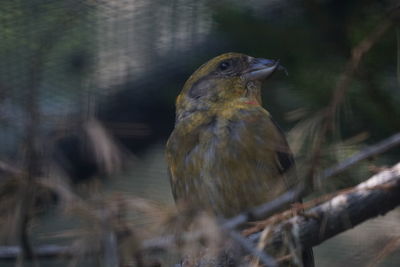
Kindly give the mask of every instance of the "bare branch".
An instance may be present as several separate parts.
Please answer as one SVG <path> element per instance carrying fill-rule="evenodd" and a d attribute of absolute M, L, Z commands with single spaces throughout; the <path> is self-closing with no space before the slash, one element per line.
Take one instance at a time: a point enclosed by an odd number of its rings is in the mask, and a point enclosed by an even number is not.
<path fill-rule="evenodd" d="M 393 209 L 400 204 L 400 162 L 392 168 L 384 171 L 383 171 L 344 193 L 340 194 L 325 202 L 315 207 L 308 210 L 303 214 L 291 218 L 284 221 L 273 227 L 273 236 L 266 246 L 274 246 L 280 245 L 283 241 L 282 232 L 283 227 L 289 225 L 298 230 L 296 234 L 300 243 L 305 247 L 310 247 L 318 245 L 326 240 L 359 224 L 367 220 L 377 216 L 382 215 Z M 260 233 L 250 236 L 253 241 L 258 240 Z"/>
<path fill-rule="evenodd" d="M 229 230 L 228 234 L 231 238 L 240 244 L 245 250 L 253 255 L 261 261 L 265 266 L 272 267 L 277 267 L 278 265 L 275 259 L 266 253 L 260 250 L 255 246 L 247 239 L 241 235 L 241 234 L 234 230 Z"/>
<path fill-rule="evenodd" d="M 263 219 L 268 217 L 275 213 L 284 207 L 289 205 L 305 195 L 304 184 L 301 184 L 296 187 L 286 192 L 277 198 L 267 203 L 261 205 L 246 213 L 242 213 L 232 218 L 225 222 L 223 228 L 232 229 L 244 224 L 249 221 Z M 400 145 L 400 133 L 398 133 L 374 145 L 368 147 L 356 154 L 348 158 L 336 165 L 323 171 L 319 179 L 326 179 L 338 174 L 351 167 L 360 161 L 384 152 L 396 146 Z"/>
<path fill-rule="evenodd" d="M 0 173 L 3 173 L 1 172 L 11 175 L 22 175 L 23 173 L 23 171 L 14 166 L 13 166 L 8 163 L 1 161 L 0 162 Z"/>
<path fill-rule="evenodd" d="M 43 245 L 35 248 L 35 256 L 38 258 L 44 258 L 67 257 L 73 257 L 78 255 L 77 251 L 72 250 L 69 246 L 51 245 Z M 17 246 L 4 246 L 0 247 L 0 259 L 5 260 L 14 260 L 19 257 L 20 254 L 21 256 L 21 248 Z"/>
<path fill-rule="evenodd" d="M 230 219 L 224 223 L 223 228 L 232 229 L 242 225 L 249 221 L 260 220 L 265 218 L 273 214 L 282 209 L 282 207 L 287 206 L 295 202 L 303 195 L 304 189 L 304 185 L 300 183 L 300 185 L 291 190 L 286 192 L 277 198 L 271 201 L 261 205 L 245 213 L 242 213 Z"/>
<path fill-rule="evenodd" d="M 400 237 L 393 237 L 379 252 L 371 261 L 369 265 L 366 267 L 371 267 L 378 266 L 379 263 L 387 257 L 387 256 L 400 247 Z"/>
<path fill-rule="evenodd" d="M 386 213 L 400 204 L 400 162 L 392 168 L 381 172 L 355 187 L 333 197 L 329 200 L 312 208 L 301 214 L 284 220 L 276 224 L 271 225 L 271 239 L 266 242 L 266 247 L 273 246 L 273 247 L 280 246 L 283 241 L 283 228 L 288 229 L 288 224 L 290 229 L 297 229 L 292 231 L 299 243 L 304 247 L 310 247 L 318 245 L 328 239 L 369 219 Z M 67 246 L 39 246 L 35 251 L 35 257 L 69 257 L 80 254 Z M 150 252 L 153 250 L 167 250 L 178 241 L 172 236 L 165 236 L 157 239 L 146 241 L 142 244 L 142 248 Z M 9 260 L 17 258 L 21 253 L 21 249 L 17 247 L 0 247 L 0 259 Z M 250 235 L 249 241 L 256 242 L 260 236 L 260 233 Z M 196 233 L 190 233 L 187 237 L 188 241 L 200 238 Z M 230 228 L 235 226 L 228 220 L 225 227 Z"/>
<path fill-rule="evenodd" d="M 291 220 L 300 220 L 301 222 L 298 227 L 310 234 L 315 235 L 312 231 L 318 232 L 321 225 L 321 221 L 313 220 L 307 220 L 319 212 L 320 218 L 329 218 L 329 216 L 343 216 L 347 213 L 353 215 L 352 227 L 370 218 L 383 214 L 392 209 L 400 204 L 400 164 L 389 170 L 384 171 L 374 176 L 351 190 L 346 190 L 341 194 L 336 195 L 334 198 L 323 203 L 305 213 L 306 218 L 302 216 L 298 216 Z M 280 197 L 271 202 L 264 204 L 258 208 L 260 212 L 258 215 L 266 215 L 264 218 L 270 215 L 279 208 L 290 203 L 290 199 L 299 195 L 301 191 L 301 186 L 300 188 L 289 191 Z M 146 250 L 150 249 L 163 250 L 175 242 L 177 242 L 172 235 L 145 241 L 142 247 Z M 226 230 L 233 229 L 256 217 L 249 213 L 243 213 L 223 223 L 222 228 Z M 324 239 L 318 242 L 300 242 L 306 246 L 314 246 L 331 237 L 339 233 L 348 229 L 341 226 L 342 220 L 339 221 L 332 221 L 328 224 L 333 228 L 334 223 L 338 223 L 339 227 L 334 231 L 329 232 L 324 235 Z M 189 240 L 198 238 L 198 233 L 191 233 L 186 237 Z M 342 200 L 347 204 L 340 206 L 335 205 Z M 311 227 L 306 223 L 314 223 Z M 306 202 L 303 206 L 308 206 Z M 365 214 L 360 212 L 365 210 Z M 332 209 L 335 206 L 337 210 Z M 342 213 L 338 215 L 339 210 Z"/>
<path fill-rule="evenodd" d="M 400 6 L 397 6 L 390 10 L 387 16 L 383 18 L 381 22 L 356 46 L 351 50 L 351 57 L 347 62 L 343 72 L 340 76 L 334 89 L 332 99 L 328 106 L 323 111 L 324 118 L 323 119 L 319 134 L 316 137 L 315 148 L 311 154 L 311 164 L 307 178 L 307 183 L 313 185 L 316 172 L 321 159 L 322 146 L 328 134 L 335 128 L 334 124 L 338 108 L 342 103 L 345 97 L 346 93 L 349 89 L 352 79 L 359 67 L 363 58 L 369 51 L 380 39 L 400 18 Z"/>
<path fill-rule="evenodd" d="M 392 136 L 374 145 L 370 146 L 366 148 L 335 166 L 329 168 L 322 172 L 320 179 L 325 179 L 336 175 L 351 167 L 357 163 L 361 161 L 371 157 L 382 153 L 396 146 L 400 145 L 400 133 L 397 133 Z"/>

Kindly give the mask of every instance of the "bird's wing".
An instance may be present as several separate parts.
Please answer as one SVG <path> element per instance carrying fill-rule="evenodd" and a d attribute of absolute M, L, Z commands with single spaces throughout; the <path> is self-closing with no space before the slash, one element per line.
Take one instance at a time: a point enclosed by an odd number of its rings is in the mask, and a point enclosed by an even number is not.
<path fill-rule="evenodd" d="M 276 151 L 277 155 L 278 168 L 279 168 L 281 174 L 284 174 L 288 172 L 292 172 L 291 176 L 292 175 L 296 175 L 296 169 L 294 158 L 286 139 L 284 132 L 271 116 L 269 116 L 269 118 L 272 123 L 275 127 L 277 132 L 277 135 L 279 135 L 279 141 L 281 145 L 279 145 L 284 147 L 284 151 L 280 151 L 278 150 Z"/>
<path fill-rule="evenodd" d="M 234 120 L 232 120 L 232 133 L 240 138 L 234 140 L 240 147 L 236 148 L 237 151 L 243 151 L 248 159 L 243 158 L 244 162 L 255 162 L 258 169 L 269 168 L 269 175 L 273 175 L 280 176 L 283 180 L 287 189 L 298 183 L 295 172 L 295 165 L 292 153 L 287 142 L 283 132 L 269 114 L 268 112 L 261 107 L 249 107 L 251 108 L 238 110 Z M 234 148 L 236 144 L 231 144 Z"/>

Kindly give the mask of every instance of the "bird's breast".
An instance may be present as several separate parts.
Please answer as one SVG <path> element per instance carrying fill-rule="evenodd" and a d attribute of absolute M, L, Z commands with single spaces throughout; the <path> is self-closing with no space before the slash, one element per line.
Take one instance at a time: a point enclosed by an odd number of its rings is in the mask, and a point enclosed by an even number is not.
<path fill-rule="evenodd" d="M 267 194 L 271 189 L 275 173 L 274 167 L 258 163 L 256 151 L 251 150 L 257 148 L 255 144 L 257 138 L 241 136 L 241 131 L 246 125 L 240 118 L 240 113 L 227 110 L 218 114 L 213 114 L 207 119 L 197 125 L 193 122 L 187 124 L 191 126 L 191 131 L 176 128 L 177 133 L 173 135 L 171 143 L 176 143 L 175 151 L 171 157 L 173 167 L 171 180 L 175 198 L 188 200 L 194 205 L 212 209 L 217 213 L 226 216 L 230 216 L 259 204 L 267 200 Z M 197 117 L 196 122 L 200 121 Z"/>

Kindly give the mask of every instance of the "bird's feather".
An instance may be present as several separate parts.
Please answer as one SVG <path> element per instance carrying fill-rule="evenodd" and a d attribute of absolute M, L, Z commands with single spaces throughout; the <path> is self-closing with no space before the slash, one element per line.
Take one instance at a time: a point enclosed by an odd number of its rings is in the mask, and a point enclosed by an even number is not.
<path fill-rule="evenodd" d="M 219 112 L 211 116 L 200 116 L 210 120 L 198 120 L 195 115 L 184 123 L 191 125 L 191 131 L 181 131 L 180 127 L 187 127 L 187 125 L 177 125 L 176 131 L 171 135 L 167 148 L 167 158 L 170 162 L 169 167 L 174 195 L 177 199 L 182 198 L 195 199 L 195 203 L 200 203 L 206 207 L 212 207 L 219 214 L 230 216 L 275 198 L 297 182 L 294 173 L 290 171 L 294 166 L 293 158 L 283 134 L 276 126 L 268 113 L 260 106 L 249 105 L 238 103 L 224 108 L 223 112 Z M 225 203 L 231 203 L 227 207 Z"/>

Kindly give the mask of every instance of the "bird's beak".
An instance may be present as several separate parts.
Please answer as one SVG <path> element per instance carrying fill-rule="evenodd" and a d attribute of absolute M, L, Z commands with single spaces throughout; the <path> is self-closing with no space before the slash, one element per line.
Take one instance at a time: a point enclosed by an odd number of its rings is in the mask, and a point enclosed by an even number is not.
<path fill-rule="evenodd" d="M 272 75 L 275 71 L 276 70 L 282 70 L 287 74 L 286 70 L 283 66 L 279 64 L 279 60 L 272 60 L 260 58 L 250 58 L 250 64 L 248 68 L 244 71 L 243 76 L 246 80 L 263 80 Z"/>

